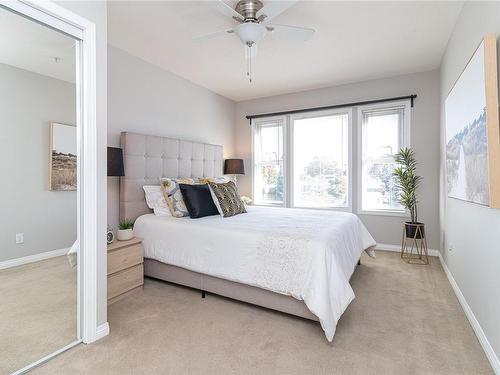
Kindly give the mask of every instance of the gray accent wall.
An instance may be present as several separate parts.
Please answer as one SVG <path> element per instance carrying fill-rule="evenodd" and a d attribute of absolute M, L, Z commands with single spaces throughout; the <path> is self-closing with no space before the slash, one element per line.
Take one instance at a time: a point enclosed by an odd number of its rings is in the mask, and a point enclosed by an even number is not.
<path fill-rule="evenodd" d="M 0 262 L 64 248 L 70 247 L 76 239 L 77 221 L 77 197 L 75 191 L 50 191 L 48 187 L 49 159 L 49 130 L 51 121 L 75 125 L 76 118 L 76 93 L 74 84 L 52 78 L 4 64 L 0 64 L 0 102 L 2 106 L 0 113 L 0 121 L 2 128 L 0 135 L 0 160 L 2 179 L 0 198 L 1 213 L 0 218 Z M 16 244 L 15 237 L 16 233 L 24 233 L 24 244 Z"/>
<path fill-rule="evenodd" d="M 445 155 L 445 124 L 444 105 L 446 97 L 484 36 L 493 34 L 500 37 L 500 2 L 466 2 L 454 29 L 442 61 L 441 72 L 441 205 L 442 253 L 444 260 L 497 356 L 500 357 L 500 329 L 499 325 L 500 309 L 500 210 L 487 208 L 482 206 L 454 199 L 447 198 L 444 163 Z M 496 46 L 500 52 L 500 46 Z"/>
<path fill-rule="evenodd" d="M 124 131 L 137 133 L 189 140 L 204 143 L 223 145 L 225 158 L 233 156 L 234 150 L 234 133 L 235 103 L 198 85 L 149 63 L 120 49 L 108 46 L 108 146 L 120 146 L 120 132 Z M 115 229 L 118 225 L 119 207 L 119 177 L 108 177 L 108 224 Z"/>
<path fill-rule="evenodd" d="M 433 71 L 326 88 L 239 102 L 236 107 L 236 148 L 239 156 L 245 159 L 247 175 L 238 178 L 241 193 L 251 196 L 251 129 L 245 115 L 291 110 L 303 108 L 314 107 L 415 94 L 419 95 L 412 110 L 411 133 L 411 145 L 415 150 L 419 163 L 418 171 L 424 178 L 420 191 L 419 220 L 426 222 L 429 248 L 439 249 L 439 163 L 440 159 L 439 148 L 439 71 Z M 378 243 L 400 246 L 404 217 L 373 215 L 359 215 Z M 353 175 L 357 176 L 357 113 L 353 110 Z M 353 184 L 353 210 L 357 212 L 356 196 L 357 186 Z"/>

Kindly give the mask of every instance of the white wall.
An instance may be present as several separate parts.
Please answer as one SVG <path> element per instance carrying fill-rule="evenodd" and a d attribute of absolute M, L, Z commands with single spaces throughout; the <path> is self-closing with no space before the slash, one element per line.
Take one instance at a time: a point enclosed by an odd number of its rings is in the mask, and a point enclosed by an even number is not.
<path fill-rule="evenodd" d="M 322 106 L 414 94 L 418 95 L 412 113 L 411 136 L 411 145 L 415 150 L 419 163 L 418 171 L 424 178 L 420 193 L 419 219 L 426 223 L 429 247 L 437 249 L 439 245 L 439 218 L 438 214 L 439 182 L 439 71 L 432 71 L 389 78 L 301 92 L 246 101 L 237 103 L 236 110 L 237 122 L 236 145 L 238 156 L 244 158 L 248 174 L 238 178 L 241 194 L 251 195 L 251 130 L 246 115 Z M 360 215 L 360 217 L 377 241 L 384 244 L 399 245 L 401 240 L 401 229 L 404 218 L 384 216 Z M 353 176 L 357 175 L 356 141 L 354 142 Z M 356 128 L 357 114 L 353 112 L 353 140 L 356 140 Z M 354 209 L 356 213 L 357 206 L 355 201 L 357 186 L 353 185 Z"/>
<path fill-rule="evenodd" d="M 50 191 L 48 187 L 49 153 L 49 134 L 50 122 L 57 122 L 75 124 L 76 118 L 76 88 L 73 84 L 0 63 L 0 102 L 2 106 L 0 113 L 0 121 L 2 128 L 0 135 L 0 169 L 3 175 L 0 196 L 0 206 L 2 210 L 0 217 L 0 262 L 7 260 L 64 248 L 71 246 L 76 239 L 77 219 L 76 202 L 76 191 Z M 15 244 L 15 233 L 24 233 L 24 244 Z"/>
<path fill-rule="evenodd" d="M 499 269 L 500 261 L 500 211 L 446 197 L 444 168 L 445 146 L 444 136 L 445 130 L 444 100 L 483 37 L 490 34 L 500 36 L 500 2 L 466 2 L 456 25 L 442 61 L 441 71 L 441 156 L 443 160 L 441 178 L 442 183 L 441 200 L 441 226 L 444 232 L 442 238 L 443 243 L 442 250 L 445 261 L 488 339 L 497 356 L 500 356 L 500 273 Z"/>
<path fill-rule="evenodd" d="M 108 146 L 120 146 L 120 132 L 125 131 L 178 138 L 223 145 L 225 158 L 234 155 L 234 130 L 235 108 L 234 102 L 125 52 L 109 45 L 108 55 Z M 109 177 L 108 182 L 108 222 L 113 228 L 117 228 L 119 213 L 119 186 L 117 177 Z"/>
<path fill-rule="evenodd" d="M 98 188 L 97 197 L 98 205 L 103 208 L 96 219 L 98 230 L 98 241 L 96 244 L 98 268 L 97 273 L 98 302 L 97 307 L 97 324 L 99 325 L 107 322 L 107 263 L 106 240 L 106 219 L 107 215 L 106 208 L 106 201 L 107 197 L 106 192 L 106 179 L 107 115 L 107 8 L 106 1 L 57 1 L 58 5 L 62 6 L 75 13 L 93 22 L 96 26 L 97 77 L 97 115 L 98 137 L 97 143 L 98 149 L 97 162 L 99 166 L 96 172 L 98 179 Z"/>

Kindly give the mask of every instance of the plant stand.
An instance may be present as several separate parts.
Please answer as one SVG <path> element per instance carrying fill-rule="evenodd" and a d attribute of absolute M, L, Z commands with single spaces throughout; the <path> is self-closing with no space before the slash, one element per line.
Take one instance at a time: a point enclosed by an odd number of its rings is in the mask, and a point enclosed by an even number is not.
<path fill-rule="evenodd" d="M 415 223 L 405 223 L 403 226 L 403 233 L 401 249 L 401 258 L 410 264 L 429 265 L 428 251 L 427 244 L 425 236 L 424 225 Z M 413 237 L 407 237 L 407 226 L 413 227 Z"/>

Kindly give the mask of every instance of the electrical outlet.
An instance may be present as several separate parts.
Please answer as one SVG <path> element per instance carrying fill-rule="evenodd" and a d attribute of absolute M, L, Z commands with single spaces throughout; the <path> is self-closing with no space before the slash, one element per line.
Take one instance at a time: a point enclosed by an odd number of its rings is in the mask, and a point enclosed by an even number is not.
<path fill-rule="evenodd" d="M 20 244 L 24 243 L 24 233 L 17 233 L 16 236 L 16 244 Z"/>

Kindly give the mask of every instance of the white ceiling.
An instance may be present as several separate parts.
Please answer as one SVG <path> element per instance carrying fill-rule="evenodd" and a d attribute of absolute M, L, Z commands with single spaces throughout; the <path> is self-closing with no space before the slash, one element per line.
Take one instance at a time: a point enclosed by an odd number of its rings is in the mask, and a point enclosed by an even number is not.
<path fill-rule="evenodd" d="M 264 40 L 259 47 L 259 54 L 253 65 L 254 82 L 250 84 L 246 78 L 246 69 L 243 47 L 234 35 L 206 41 L 202 43 L 191 40 L 195 36 L 235 26 L 235 22 L 215 11 L 208 2 L 180 1 L 127 2 L 111 1 L 108 5 L 108 39 L 110 44 L 163 68 L 235 101 L 305 90 L 434 69 L 438 67 L 463 2 L 436 2 L 351 2 L 301 1 L 272 21 L 277 24 L 286 24 L 313 28 L 317 31 L 311 40 L 297 44 L 282 40 Z M 233 6 L 236 1 L 226 1 Z"/>
<path fill-rule="evenodd" d="M 74 83 L 76 74 L 75 65 L 75 53 L 74 46 L 75 42 L 73 38 L 41 25 L 4 9 L 0 7 L 0 63 L 6 64 L 47 76 Z M 59 58 L 59 62 L 55 62 L 55 57 Z"/>

